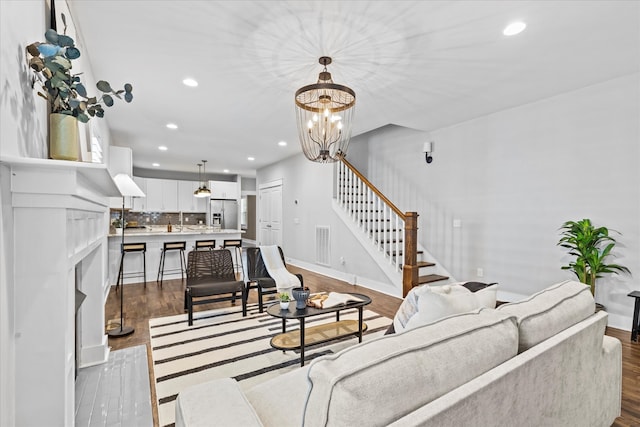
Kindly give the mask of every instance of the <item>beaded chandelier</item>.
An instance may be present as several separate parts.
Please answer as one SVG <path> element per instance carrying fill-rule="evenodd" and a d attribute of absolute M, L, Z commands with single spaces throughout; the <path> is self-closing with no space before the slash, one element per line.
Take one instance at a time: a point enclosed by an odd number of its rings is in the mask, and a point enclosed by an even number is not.
<path fill-rule="evenodd" d="M 295 98 L 297 121 L 300 142 L 305 155 L 309 160 L 322 163 L 334 162 L 345 156 L 351 135 L 351 130 L 355 107 L 355 92 L 349 87 L 334 83 L 327 67 L 333 60 L 329 57 L 319 57 L 319 63 L 325 67 L 319 74 L 317 83 L 305 86 L 296 91 Z"/>

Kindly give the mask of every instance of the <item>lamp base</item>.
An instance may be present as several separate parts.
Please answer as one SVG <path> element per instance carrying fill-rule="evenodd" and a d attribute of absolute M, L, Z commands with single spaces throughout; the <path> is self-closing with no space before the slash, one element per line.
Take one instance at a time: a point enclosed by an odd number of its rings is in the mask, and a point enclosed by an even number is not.
<path fill-rule="evenodd" d="M 108 336 L 113 337 L 120 337 L 132 334 L 134 332 L 134 328 L 126 326 L 127 327 L 123 327 L 116 329 L 108 331 Z"/>

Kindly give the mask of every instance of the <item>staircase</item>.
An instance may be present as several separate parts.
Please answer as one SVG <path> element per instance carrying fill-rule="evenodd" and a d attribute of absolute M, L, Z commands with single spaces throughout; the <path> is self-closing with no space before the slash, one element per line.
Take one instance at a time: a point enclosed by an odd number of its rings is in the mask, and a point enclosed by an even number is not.
<path fill-rule="evenodd" d="M 435 267 L 435 263 L 423 260 L 424 251 L 418 249 L 417 236 L 417 212 L 403 213 L 390 201 L 351 164 L 343 158 L 337 165 L 336 194 L 334 207 L 344 221 L 353 223 L 361 231 L 356 236 L 372 257 L 377 260 L 381 268 L 394 284 L 401 285 L 403 298 L 414 286 L 447 280 L 447 276 L 428 273 L 428 269 Z"/>

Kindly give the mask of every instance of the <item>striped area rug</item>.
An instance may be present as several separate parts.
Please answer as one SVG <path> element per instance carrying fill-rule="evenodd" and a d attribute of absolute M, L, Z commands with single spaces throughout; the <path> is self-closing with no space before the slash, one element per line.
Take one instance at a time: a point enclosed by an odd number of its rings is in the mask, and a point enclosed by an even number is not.
<path fill-rule="evenodd" d="M 232 377 L 239 381 L 242 388 L 247 389 L 270 378 L 300 367 L 299 353 L 292 351 L 283 352 L 270 347 L 270 339 L 282 331 L 281 319 L 272 317 L 266 313 L 258 313 L 257 304 L 248 304 L 248 317 L 242 317 L 241 307 L 234 307 L 194 313 L 194 325 L 188 328 L 186 314 L 153 319 L 149 320 L 153 364 L 160 427 L 173 425 L 175 416 L 175 399 L 180 391 L 186 387 L 219 378 Z M 356 336 L 305 348 L 305 365 L 317 357 L 338 351 L 358 343 Z M 364 308 L 364 320 L 368 327 L 362 340 L 383 335 L 392 320 Z M 307 327 L 323 323 L 335 321 L 335 314 L 308 318 L 306 322 Z M 357 319 L 357 309 L 342 311 L 340 319 Z M 287 325 L 287 331 L 298 329 L 298 321 L 289 321 Z"/>

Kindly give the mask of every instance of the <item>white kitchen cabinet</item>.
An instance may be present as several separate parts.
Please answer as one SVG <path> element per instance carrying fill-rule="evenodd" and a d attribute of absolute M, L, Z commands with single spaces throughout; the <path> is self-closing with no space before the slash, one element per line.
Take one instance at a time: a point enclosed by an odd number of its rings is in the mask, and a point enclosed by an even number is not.
<path fill-rule="evenodd" d="M 178 188 L 177 181 L 173 180 L 147 178 L 146 181 L 146 211 L 159 212 L 178 212 Z"/>
<path fill-rule="evenodd" d="M 239 197 L 239 185 L 237 182 L 219 181 L 209 181 L 209 187 L 211 191 L 211 199 L 232 199 L 237 200 Z"/>
<path fill-rule="evenodd" d="M 146 211 L 147 203 L 147 197 L 138 197 L 132 198 L 131 205 L 131 211 L 142 212 Z M 134 181 L 143 192 L 143 193 L 147 194 L 146 182 L 146 178 L 138 177 L 133 177 Z"/>
<path fill-rule="evenodd" d="M 193 181 L 178 181 L 178 207 L 181 212 L 206 212 L 208 201 L 209 203 L 209 198 L 199 198 L 194 196 L 194 193 L 198 188 L 201 183 Z"/>

